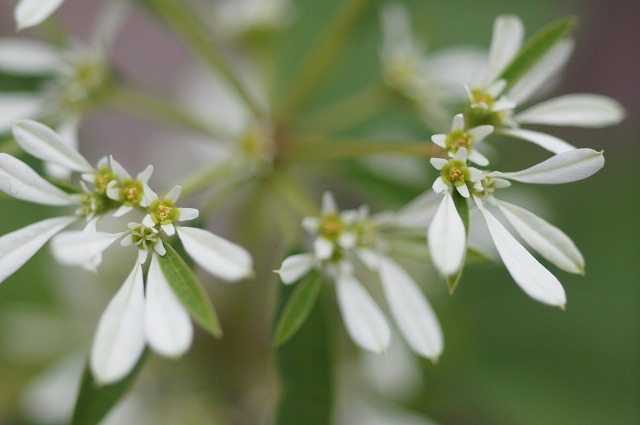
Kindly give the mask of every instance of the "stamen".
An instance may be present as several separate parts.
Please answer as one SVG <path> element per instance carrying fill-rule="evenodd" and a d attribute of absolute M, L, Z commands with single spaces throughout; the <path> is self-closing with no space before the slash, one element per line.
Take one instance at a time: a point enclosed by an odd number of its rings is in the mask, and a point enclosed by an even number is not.
<path fill-rule="evenodd" d="M 456 168 L 452 168 L 449 173 L 449 177 L 452 182 L 459 181 L 464 182 L 465 178 L 463 173 L 460 169 Z"/>
<path fill-rule="evenodd" d="M 171 211 L 171 207 L 165 206 L 166 205 L 161 205 L 157 207 L 156 213 L 159 221 L 161 222 L 167 219 L 170 215 Z"/>

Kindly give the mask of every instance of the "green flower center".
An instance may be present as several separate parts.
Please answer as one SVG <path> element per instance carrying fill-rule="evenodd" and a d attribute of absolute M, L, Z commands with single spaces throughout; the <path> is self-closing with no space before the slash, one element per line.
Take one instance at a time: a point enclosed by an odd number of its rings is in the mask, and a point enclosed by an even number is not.
<path fill-rule="evenodd" d="M 153 247 L 159 241 L 158 233 L 155 229 L 146 227 L 141 225 L 131 230 L 131 234 L 133 243 L 140 249 L 148 249 Z"/>
<path fill-rule="evenodd" d="M 154 201 L 150 206 L 150 214 L 152 219 L 156 224 L 163 225 L 169 224 L 173 222 L 178 220 L 180 213 L 179 209 L 175 207 L 172 201 L 167 199 L 161 200 L 163 201 L 158 200 Z"/>
<path fill-rule="evenodd" d="M 108 166 L 106 166 L 101 168 L 95 176 L 94 180 L 95 188 L 95 192 L 100 194 L 104 194 L 108 185 L 111 181 L 115 179 L 115 176 Z"/>
<path fill-rule="evenodd" d="M 448 135 L 446 141 L 446 145 L 449 151 L 456 153 L 458 149 L 463 148 L 469 149 L 473 143 L 473 137 L 468 133 L 462 130 L 455 130 Z"/>
<path fill-rule="evenodd" d="M 123 186 L 121 190 L 120 197 L 123 204 L 129 206 L 133 206 L 137 205 L 142 201 L 143 195 L 143 186 L 141 182 L 137 180 L 132 180 L 131 179 L 123 181 Z"/>
<path fill-rule="evenodd" d="M 447 185 L 461 186 L 470 180 L 471 175 L 469 170 L 467 166 L 461 161 L 455 160 L 451 160 L 441 169 L 441 175 L 443 179 Z"/>
<path fill-rule="evenodd" d="M 335 215 L 331 215 L 323 218 L 320 223 L 318 231 L 320 235 L 329 240 L 334 241 L 338 239 L 340 235 L 344 232 L 345 228 L 345 223 L 339 216 Z"/>

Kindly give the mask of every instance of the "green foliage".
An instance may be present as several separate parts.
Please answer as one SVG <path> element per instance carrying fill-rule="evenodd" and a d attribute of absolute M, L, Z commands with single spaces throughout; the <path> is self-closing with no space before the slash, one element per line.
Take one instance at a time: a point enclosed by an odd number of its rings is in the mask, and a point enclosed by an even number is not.
<path fill-rule="evenodd" d="M 214 309 L 206 293 L 202 287 L 198 279 L 191 269 L 175 250 L 168 244 L 164 244 L 167 251 L 164 256 L 159 257 L 160 266 L 168 282 L 176 295 L 196 323 L 200 325 L 206 330 L 216 337 L 222 337 L 222 332 L 218 318 Z"/>
<path fill-rule="evenodd" d="M 126 377 L 116 383 L 105 385 L 100 385 L 94 380 L 88 365 L 84 369 L 80 388 L 74 410 L 71 425 L 97 425 L 120 400 L 126 393 L 132 385 L 135 380 L 148 356 L 148 349 L 143 352 L 136 365 Z"/>

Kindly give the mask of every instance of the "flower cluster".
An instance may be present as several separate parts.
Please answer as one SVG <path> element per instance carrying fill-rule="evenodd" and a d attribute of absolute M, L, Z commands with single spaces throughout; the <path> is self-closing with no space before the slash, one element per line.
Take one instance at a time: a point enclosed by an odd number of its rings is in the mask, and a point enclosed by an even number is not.
<path fill-rule="evenodd" d="M 44 220 L 0 237 L 0 279 L 4 280 L 24 264 L 51 238 L 54 255 L 60 263 L 80 266 L 94 270 L 100 265 L 103 251 L 120 238 L 122 246 L 135 246 L 137 259 L 131 273 L 102 316 L 94 342 L 91 357 L 91 368 L 97 380 L 104 383 L 114 382 L 122 378 L 132 369 L 147 342 L 158 354 L 174 357 L 182 354 L 190 347 L 193 331 L 188 312 L 174 292 L 160 262 L 167 253 L 167 239 L 177 234 L 185 250 L 197 264 L 210 273 L 227 281 L 237 281 L 252 274 L 252 260 L 246 250 L 205 230 L 180 225 L 199 216 L 198 209 L 176 207 L 181 188 L 176 185 L 161 199 L 148 185 L 154 167 L 149 166 L 134 178 L 112 157 L 101 159 L 95 168 L 77 151 L 71 148 L 50 128 L 36 121 L 24 120 L 16 123 L 13 128 L 14 138 L 24 150 L 36 157 L 81 174 L 80 187 L 60 189 L 40 176 L 25 163 L 8 154 L 0 154 L 0 190 L 15 198 L 45 205 L 76 207 L 74 214 Z M 109 233 L 96 230 L 98 222 L 109 217 L 120 217 L 135 210 L 144 215 L 141 221 L 130 221 L 123 232 Z M 83 219 L 87 222 L 83 230 L 60 232 L 72 223 Z M 142 266 L 152 254 L 145 285 Z"/>

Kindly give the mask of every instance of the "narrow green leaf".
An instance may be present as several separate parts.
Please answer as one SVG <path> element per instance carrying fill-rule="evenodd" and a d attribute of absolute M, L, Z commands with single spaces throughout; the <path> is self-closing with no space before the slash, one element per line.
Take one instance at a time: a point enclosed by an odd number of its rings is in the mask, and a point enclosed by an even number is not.
<path fill-rule="evenodd" d="M 468 237 L 470 224 L 469 223 L 470 217 L 469 206 L 467 198 L 463 197 L 456 189 L 452 193 L 452 198 L 465 227 L 466 233 Z M 450 294 L 453 294 L 458 284 L 463 273 L 464 265 L 455 275 L 449 276 L 446 278 L 449 291 Z M 465 251 L 465 260 L 463 260 L 463 265 L 466 261 L 466 249 Z"/>
<path fill-rule="evenodd" d="M 576 25 L 576 17 L 568 17 L 559 19 L 549 24 L 529 38 L 518 54 L 508 66 L 504 70 L 499 78 L 507 81 L 507 88 L 513 85 L 521 78 L 548 52 L 560 41 L 566 37 Z"/>
<path fill-rule="evenodd" d="M 191 269 L 170 244 L 164 244 L 167 251 L 164 256 L 159 257 L 159 263 L 164 274 L 177 297 L 190 314 L 194 321 L 216 337 L 222 337 L 222 332 L 221 327 L 213 306 L 198 279 Z"/>
<path fill-rule="evenodd" d="M 333 294 L 328 285 L 320 285 L 320 294 L 306 321 L 302 324 L 297 333 L 275 351 L 275 364 L 281 387 L 280 397 L 276 411 L 274 425 L 290 425 L 294 424 L 315 425 L 331 425 L 335 390 L 335 340 L 333 313 L 329 299 Z M 278 308 L 276 314 L 281 316 L 295 288 L 290 285 L 278 285 Z"/>
<path fill-rule="evenodd" d="M 93 378 L 88 365 L 85 368 L 82 378 L 78 395 L 74 409 L 71 425 L 97 425 L 119 401 L 126 393 L 132 385 L 140 371 L 149 354 L 149 350 L 147 348 L 141 356 L 136 365 L 126 377 L 115 383 L 107 385 L 99 385 Z"/>
<path fill-rule="evenodd" d="M 313 269 L 296 283 L 292 293 L 278 320 L 273 341 L 274 347 L 278 347 L 290 339 L 299 329 L 308 317 L 316 302 L 322 285 L 322 275 L 319 270 Z"/>

